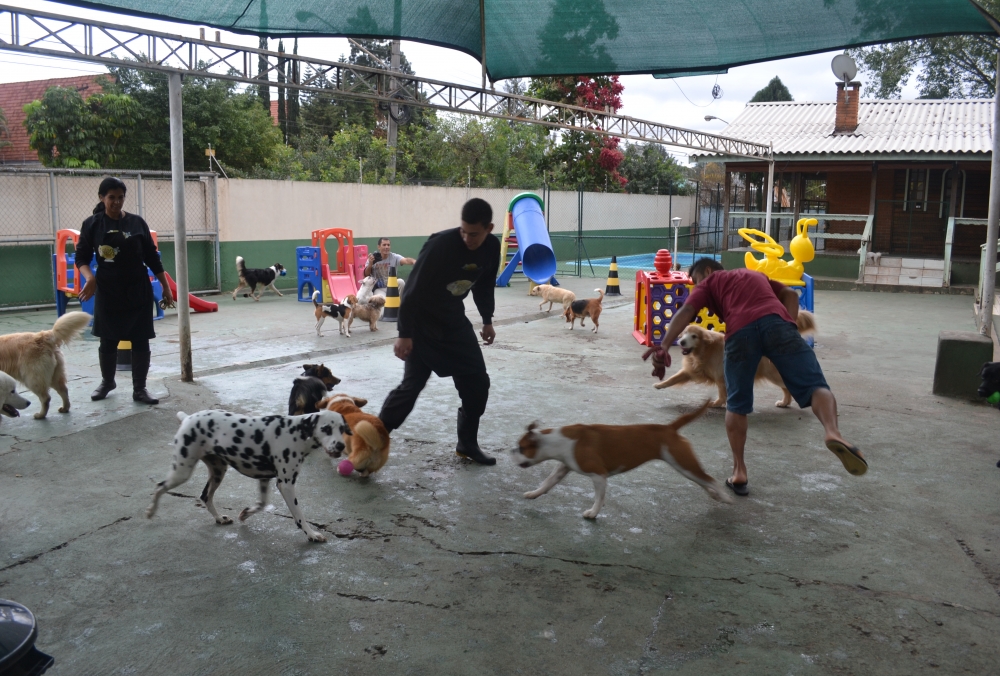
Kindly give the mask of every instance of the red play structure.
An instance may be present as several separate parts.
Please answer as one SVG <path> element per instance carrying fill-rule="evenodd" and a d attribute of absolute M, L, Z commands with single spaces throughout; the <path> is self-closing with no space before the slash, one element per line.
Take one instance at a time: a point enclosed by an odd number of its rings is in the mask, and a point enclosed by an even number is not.
<path fill-rule="evenodd" d="M 356 261 L 356 253 L 353 241 L 353 231 L 341 228 L 333 228 L 312 231 L 312 245 L 320 249 L 321 279 L 324 283 L 323 302 L 342 303 L 347 296 L 358 292 L 360 277 L 364 268 L 365 260 Z M 331 237 L 337 239 L 336 267 L 331 269 L 326 248 L 326 240 Z"/>

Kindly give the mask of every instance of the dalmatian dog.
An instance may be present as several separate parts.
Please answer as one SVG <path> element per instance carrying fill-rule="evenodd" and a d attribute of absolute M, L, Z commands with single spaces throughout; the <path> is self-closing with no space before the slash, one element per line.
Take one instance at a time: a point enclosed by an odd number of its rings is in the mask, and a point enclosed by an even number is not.
<path fill-rule="evenodd" d="M 241 522 L 265 508 L 268 501 L 270 479 L 276 478 L 278 488 L 296 524 L 312 542 L 323 542 L 327 539 L 304 519 L 295 494 L 295 485 L 302 463 L 312 451 L 322 447 L 331 458 L 339 457 L 345 449 L 350 429 L 341 414 L 326 410 L 306 415 L 290 416 L 276 415 L 253 417 L 217 410 L 207 410 L 190 415 L 178 413 L 181 424 L 175 437 L 172 470 L 167 479 L 159 483 L 146 513 L 147 518 L 153 518 L 162 494 L 188 481 L 199 459 L 207 465 L 210 475 L 200 499 L 218 524 L 233 524 L 230 516 L 220 515 L 213 503 L 213 496 L 230 466 L 246 476 L 259 480 L 259 498 L 256 506 L 243 509 L 238 518 Z"/>

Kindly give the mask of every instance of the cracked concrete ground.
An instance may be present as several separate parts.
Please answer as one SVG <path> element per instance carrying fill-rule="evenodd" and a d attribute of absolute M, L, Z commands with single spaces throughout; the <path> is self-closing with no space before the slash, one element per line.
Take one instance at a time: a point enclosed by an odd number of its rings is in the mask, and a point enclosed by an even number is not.
<path fill-rule="evenodd" d="M 329 535 L 327 544 L 310 544 L 294 526 L 280 497 L 243 525 L 217 526 L 196 500 L 207 474 L 203 468 L 163 500 L 153 521 L 143 518 L 154 485 L 168 470 L 177 412 L 216 407 L 253 414 L 282 412 L 302 361 L 325 361 L 344 382 L 336 390 L 369 398 L 372 413 L 401 376 L 402 364 L 391 356 L 392 325 L 342 338 L 328 321 L 323 339 L 312 332 L 311 306 L 269 296 L 257 304 L 220 295 L 220 313 L 192 316 L 196 384 L 177 381 L 176 329 L 169 318 L 158 325 L 151 390 L 168 395 L 157 408 L 139 407 L 128 398 L 127 373 L 108 401 L 93 404 L 87 396 L 98 380 L 95 339 L 68 346 L 72 412 L 0 421 L 0 595 L 31 607 L 40 621 L 39 647 L 57 659 L 51 674 L 761 674 L 844 674 L 992 673 L 1000 643 L 1000 523 L 997 497 L 998 413 L 987 406 L 930 395 L 937 332 L 973 329 L 969 298 L 818 291 L 819 357 L 840 403 L 842 430 L 866 452 L 872 470 L 852 478 L 822 445 L 819 425 L 808 411 L 774 409 L 777 389 L 760 385 L 749 437 L 750 497 L 722 506 L 661 462 L 610 480 L 607 504 L 595 523 L 580 518 L 593 500 L 590 480 L 574 474 L 541 499 L 522 499 L 552 468 L 519 469 L 504 455 L 528 422 L 666 422 L 714 393 L 700 386 L 658 392 L 633 338 L 629 298 L 607 302 L 599 334 L 566 330 L 560 317 L 543 318 L 521 284 L 498 292 L 498 343 L 484 351 L 494 384 L 481 436 L 485 448 L 502 456 L 495 468 L 474 467 L 453 455 L 456 398 L 450 380 L 432 379 L 408 422 L 394 434 L 390 463 L 372 479 L 342 478 L 322 456 L 307 459 L 297 493 L 306 517 Z M 707 470 L 720 480 L 728 476 L 730 461 L 721 412 L 712 410 L 685 430 Z M 256 482 L 230 471 L 215 498 L 221 511 L 234 516 L 256 497 Z M 50 327 L 52 312 L 0 316 L 0 332 Z M 595 280 L 568 280 L 578 295 L 591 295 Z"/>

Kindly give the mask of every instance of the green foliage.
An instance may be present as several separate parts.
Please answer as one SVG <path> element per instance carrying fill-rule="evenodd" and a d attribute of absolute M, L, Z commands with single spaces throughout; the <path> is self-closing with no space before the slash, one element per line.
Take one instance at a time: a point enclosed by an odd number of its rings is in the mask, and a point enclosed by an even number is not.
<path fill-rule="evenodd" d="M 182 84 L 185 169 L 196 171 L 208 169 L 204 151 L 211 145 L 216 151 L 216 158 L 231 175 L 245 175 L 270 162 L 281 146 L 281 133 L 274 126 L 270 115 L 262 109 L 254 93 L 237 93 L 233 83 L 217 79 L 188 77 Z M 124 68 L 111 68 L 116 81 L 106 84 L 107 89 L 126 95 L 137 102 L 140 110 L 141 123 L 124 143 L 115 166 L 121 168 L 166 170 L 170 168 L 168 87 L 166 76 L 158 73 Z"/>
<path fill-rule="evenodd" d="M 903 87 L 915 76 L 920 98 L 993 98 L 995 89 L 998 40 L 995 36 L 975 35 L 957 35 L 943 37 L 900 42 L 848 50 L 858 63 L 860 73 L 866 77 L 866 94 L 879 99 L 899 99 Z M 981 4 L 995 17 L 1000 13 L 1000 0 L 981 0 Z"/>
<path fill-rule="evenodd" d="M 41 99 L 25 105 L 25 126 L 29 134 L 29 146 L 37 152 L 44 166 L 72 168 L 98 168 L 115 166 L 123 148 L 141 120 L 141 112 L 136 102 L 126 95 L 111 93 L 96 94 L 85 100 L 74 88 L 50 87 Z"/>
<path fill-rule="evenodd" d="M 9 130 L 6 116 L 1 107 L 0 110 L 0 149 L 11 145 L 9 138 Z"/>
<path fill-rule="evenodd" d="M 750 102 L 769 102 L 792 101 L 794 100 L 790 92 L 777 75 L 766 85 L 766 86 L 758 91 L 750 100 Z"/>
<path fill-rule="evenodd" d="M 594 191 L 620 191 L 627 181 L 617 170 L 623 159 L 619 139 L 581 131 L 566 131 L 559 134 L 559 142 L 552 145 L 539 167 L 547 176 L 551 185 L 566 189 L 582 188 Z M 586 77 L 585 76 L 532 78 L 528 88 L 528 96 L 603 111 L 616 112 L 622 107 L 621 94 L 624 88 L 617 76 Z M 586 124 L 585 118 L 581 114 L 580 123 Z"/>
<path fill-rule="evenodd" d="M 635 194 L 688 194 L 687 181 L 684 169 L 667 152 L 662 145 L 652 143 L 644 144 L 633 143 L 626 146 L 623 160 L 618 170 L 628 181 L 625 187 L 625 192 Z"/>

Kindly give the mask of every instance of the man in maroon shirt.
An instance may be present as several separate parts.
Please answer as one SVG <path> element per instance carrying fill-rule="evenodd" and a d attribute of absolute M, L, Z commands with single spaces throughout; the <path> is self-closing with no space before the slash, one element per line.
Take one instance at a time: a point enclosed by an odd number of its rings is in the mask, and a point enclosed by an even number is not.
<path fill-rule="evenodd" d="M 838 428 L 836 401 L 825 379 L 814 352 L 800 335 L 795 323 L 799 308 L 798 293 L 757 272 L 744 269 L 725 271 L 719 262 L 702 257 L 688 271 L 696 286 L 681 309 L 673 317 L 662 343 L 665 363 L 669 365 L 669 347 L 705 306 L 727 324 L 724 367 L 727 392 L 726 429 L 734 459 L 733 475 L 725 483 L 738 495 L 748 495 L 747 473 L 744 456 L 748 425 L 747 415 L 753 411 L 753 388 L 756 371 L 762 356 L 768 357 L 774 364 L 792 395 L 801 408 L 811 407 L 824 428 L 825 445 L 837 455 L 849 473 L 862 476 L 867 470 L 867 463 L 857 449 L 843 438 Z"/>

